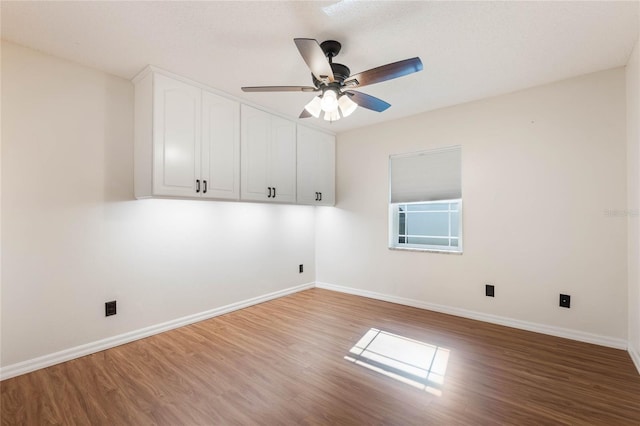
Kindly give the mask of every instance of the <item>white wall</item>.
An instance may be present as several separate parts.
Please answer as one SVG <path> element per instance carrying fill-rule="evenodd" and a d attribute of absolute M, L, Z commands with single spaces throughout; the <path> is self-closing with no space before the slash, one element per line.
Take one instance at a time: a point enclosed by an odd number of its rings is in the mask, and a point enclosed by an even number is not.
<path fill-rule="evenodd" d="M 2 42 L 2 299 L 1 320 L 2 342 L 1 363 L 3 367 L 65 349 L 305 283 L 314 282 L 314 260 L 315 213 L 312 207 L 183 200 L 133 200 L 133 85 L 128 81 L 12 44 Z M 118 300 L 118 315 L 105 318 L 104 301 Z M 298 274 L 299 263 L 305 264 L 305 273 Z"/>
<path fill-rule="evenodd" d="M 629 316 L 628 320 L 629 332 L 629 351 L 640 373 L 640 238 L 640 109 L 640 36 L 626 67 L 627 109 L 627 134 L 628 150 L 627 155 L 628 189 L 628 271 L 629 286 L 628 295 Z"/>
<path fill-rule="evenodd" d="M 315 210 L 311 207 L 201 201 L 133 199 L 133 88 L 130 82 L 9 43 L 2 42 L 1 248 L 0 366 L 4 366 L 315 280 L 371 291 L 615 339 L 629 339 L 637 354 L 640 349 L 637 217 L 629 216 L 629 281 L 627 286 L 627 221 L 620 214 L 606 215 L 605 211 L 621 212 L 638 208 L 638 155 L 629 157 L 629 173 L 625 177 L 625 143 L 638 154 L 638 149 L 638 74 L 638 45 L 626 71 L 627 126 L 625 130 L 625 73 L 619 68 L 503 96 L 432 112 L 339 135 L 337 158 L 338 206 Z M 465 251 L 462 256 L 387 250 L 388 155 L 462 143 Z M 103 303 L 117 298 L 119 315 L 105 319 Z M 572 309 L 557 308 L 558 292 L 571 293 Z M 496 284 L 496 299 L 482 296 L 485 281 Z M 305 274 L 297 274 L 297 264 L 305 263 Z"/>
<path fill-rule="evenodd" d="M 0 367 L 1 365 L 2 343 L 2 329 L 1 325 L 2 311 L 2 242 L 2 189 L 2 137 L 2 104 L 1 100 L 2 92 L 2 84 L 1 71 L 0 74 Z M 1 69 L 2 55 L 2 46 L 0 43 L 0 67 Z"/>
<path fill-rule="evenodd" d="M 607 216 L 604 212 L 626 210 L 625 129 L 625 69 L 613 69 L 490 99 L 440 110 L 339 134 L 337 146 L 337 208 L 317 211 L 316 262 L 318 282 L 440 305 L 455 310 L 465 310 L 544 326 L 548 332 L 574 333 L 577 337 L 625 348 L 627 337 L 627 224 L 623 217 Z M 458 144 L 462 144 L 464 254 L 456 255 L 388 250 L 387 246 L 388 218 L 388 156 Z M 560 292 L 572 295 L 571 309 L 557 307 Z M 496 298 L 484 297 L 484 282 L 496 284 Z"/>

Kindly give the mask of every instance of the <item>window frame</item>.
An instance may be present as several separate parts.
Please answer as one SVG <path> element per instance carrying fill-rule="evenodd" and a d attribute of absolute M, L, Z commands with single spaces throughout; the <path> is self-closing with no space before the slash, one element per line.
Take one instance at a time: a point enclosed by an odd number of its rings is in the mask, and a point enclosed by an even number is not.
<path fill-rule="evenodd" d="M 388 248 L 396 250 L 403 250 L 463 254 L 462 199 L 452 199 L 450 200 L 440 200 L 411 202 L 389 203 L 389 241 Z M 451 210 L 449 205 L 448 210 L 434 210 L 433 213 L 440 213 L 447 212 L 449 219 L 449 236 L 423 236 L 434 238 L 443 238 L 452 239 L 451 232 L 451 213 L 458 212 L 458 236 L 452 238 L 456 238 L 458 242 L 458 246 L 451 246 L 450 241 L 448 246 L 421 244 L 399 243 L 399 206 L 405 205 L 426 204 L 450 204 L 453 203 L 458 203 L 458 210 Z M 423 237 L 420 234 L 414 237 Z M 427 214 L 432 212 L 421 212 Z"/>

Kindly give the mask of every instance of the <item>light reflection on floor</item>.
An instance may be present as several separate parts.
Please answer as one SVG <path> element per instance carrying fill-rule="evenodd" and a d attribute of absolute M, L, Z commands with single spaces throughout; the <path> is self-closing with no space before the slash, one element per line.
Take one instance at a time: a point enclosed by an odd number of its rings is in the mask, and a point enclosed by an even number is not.
<path fill-rule="evenodd" d="M 447 349 L 376 329 L 372 327 L 350 350 L 344 358 L 349 361 L 438 396 L 442 395 L 442 389 L 450 351 Z"/>

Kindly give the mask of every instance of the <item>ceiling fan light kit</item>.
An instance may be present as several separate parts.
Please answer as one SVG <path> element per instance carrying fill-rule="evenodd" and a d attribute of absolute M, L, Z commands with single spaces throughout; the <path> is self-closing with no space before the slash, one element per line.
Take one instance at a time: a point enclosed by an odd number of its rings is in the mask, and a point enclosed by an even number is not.
<path fill-rule="evenodd" d="M 338 98 L 336 91 L 332 89 L 326 89 L 322 96 L 316 96 L 305 106 L 305 110 L 313 117 L 318 118 L 324 113 L 323 118 L 327 121 L 335 121 L 350 115 L 357 109 L 358 105 L 350 99 L 349 95 L 345 94 L 341 94 Z"/>
<path fill-rule="evenodd" d="M 333 58 L 341 51 L 341 44 L 334 40 L 327 40 L 320 44 L 315 39 L 297 38 L 294 41 L 302 57 L 312 73 L 313 87 L 307 86 L 271 86 L 241 87 L 244 92 L 271 92 L 286 91 L 323 92 L 315 97 L 305 106 L 299 118 L 313 117 L 318 118 L 322 115 L 323 120 L 332 122 L 351 115 L 359 106 L 381 113 L 392 105 L 373 96 L 347 89 L 369 85 L 404 76 L 422 70 L 423 66 L 419 57 L 412 58 L 385 65 L 351 76 L 350 70 L 347 66 L 333 62 Z"/>
<path fill-rule="evenodd" d="M 338 103 L 337 96 L 336 92 L 332 90 L 326 90 L 323 94 L 321 102 L 322 109 L 326 112 L 332 112 L 336 111 L 338 107 Z"/>
<path fill-rule="evenodd" d="M 340 119 L 340 115 L 338 111 L 336 110 L 329 112 L 325 112 L 324 116 L 324 120 L 326 121 L 330 121 L 331 122 L 336 121 Z"/>
<path fill-rule="evenodd" d="M 323 111 L 322 108 L 322 104 L 320 96 L 316 96 L 305 106 L 305 110 L 314 117 L 318 118 Z"/>
<path fill-rule="evenodd" d="M 347 94 L 343 94 L 338 100 L 339 107 L 343 117 L 346 117 L 350 115 L 355 111 L 358 106 L 355 102 L 353 102 Z"/>

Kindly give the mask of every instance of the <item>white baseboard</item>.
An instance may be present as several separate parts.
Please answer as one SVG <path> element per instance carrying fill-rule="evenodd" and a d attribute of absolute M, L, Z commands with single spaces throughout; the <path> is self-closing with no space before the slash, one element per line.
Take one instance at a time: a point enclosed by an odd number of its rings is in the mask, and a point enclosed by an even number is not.
<path fill-rule="evenodd" d="M 147 337 L 197 322 L 221 315 L 287 295 L 315 287 L 313 283 L 307 283 L 227 305 L 144 328 L 71 348 L 25 361 L 13 364 L 0 368 L 0 381 L 84 356 Z"/>
<path fill-rule="evenodd" d="M 353 288 L 326 283 L 316 282 L 316 287 L 329 290 L 361 296 L 374 299 L 433 311 L 457 316 L 515 328 L 595 344 L 620 349 L 627 349 L 628 344 L 626 340 L 593 334 L 575 330 L 518 320 L 454 307 L 430 303 L 422 301 Z M 636 359 L 636 366 L 640 365 Z"/>
<path fill-rule="evenodd" d="M 636 349 L 631 346 L 629 346 L 628 351 L 631 358 L 639 374 L 640 374 L 640 353 Z"/>
<path fill-rule="evenodd" d="M 399 304 L 462 317 L 511 327 L 619 349 L 627 349 L 627 340 L 597 335 L 574 330 L 523 321 L 447 306 L 406 298 L 326 283 L 316 282 L 296 286 L 202 312 L 86 344 L 14 364 L 0 368 L 0 380 L 4 380 L 57 364 L 104 350 L 167 331 L 274 299 L 311 288 L 315 287 Z M 628 351 L 640 374 L 640 353 L 629 346 Z"/>

